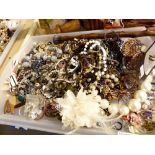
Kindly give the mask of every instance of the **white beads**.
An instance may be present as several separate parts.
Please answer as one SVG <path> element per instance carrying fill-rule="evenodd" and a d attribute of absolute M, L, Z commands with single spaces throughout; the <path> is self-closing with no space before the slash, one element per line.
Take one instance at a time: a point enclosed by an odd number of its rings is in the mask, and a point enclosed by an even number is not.
<path fill-rule="evenodd" d="M 106 73 L 103 71 L 100 73 L 103 75 Z"/>
<path fill-rule="evenodd" d="M 103 109 L 107 109 L 109 106 L 109 101 L 105 99 L 102 99 L 100 105 L 101 103 L 101 108 Z"/>
<path fill-rule="evenodd" d="M 108 111 L 113 115 L 116 115 L 119 111 L 119 109 L 118 104 L 112 104 L 108 107 Z"/>
<path fill-rule="evenodd" d="M 111 77 L 110 76 L 109 74 L 105 74 L 107 75 L 105 76 L 107 79 Z"/>
<path fill-rule="evenodd" d="M 147 100 L 147 95 L 145 91 L 143 90 L 140 90 L 136 91 L 136 93 L 134 95 L 135 100 L 136 99 L 140 99 L 141 102 L 143 102 Z"/>
<path fill-rule="evenodd" d="M 94 74 L 98 77 L 101 77 L 101 74 L 103 74 L 99 71 Z"/>
<path fill-rule="evenodd" d="M 152 87 L 151 81 L 152 83 L 153 79 L 153 70 L 152 73 L 149 75 L 148 76 L 145 81 L 141 84 L 140 88 L 141 90 L 136 91 L 134 95 L 134 98 L 136 99 L 131 99 L 129 102 L 128 106 L 131 111 L 136 112 L 140 111 L 141 108 L 146 109 L 150 108 L 148 107 L 150 106 L 146 104 L 148 96 L 147 97 L 147 92 L 151 91 Z M 146 102 L 143 104 L 142 106 L 142 102 Z"/>
<path fill-rule="evenodd" d="M 92 46 L 91 45 L 90 50 L 93 50 L 94 47 Z"/>
<path fill-rule="evenodd" d="M 106 50 L 102 47 L 101 48 L 103 55 L 103 57 L 106 58 L 107 56 Z M 104 59 L 103 58 L 103 60 L 104 60 Z"/>
<path fill-rule="evenodd" d="M 100 79 L 100 77 L 95 78 L 99 81 Z"/>
<path fill-rule="evenodd" d="M 112 83 L 110 84 L 111 88 L 114 88 L 115 85 Z"/>
<path fill-rule="evenodd" d="M 100 66 L 99 69 L 101 69 L 101 67 L 102 63 L 104 64 L 104 66 L 103 71 L 106 72 L 107 70 L 107 66 L 106 62 L 107 64 L 106 60 L 107 56 L 106 50 L 102 47 L 101 46 L 99 41 L 93 40 L 91 40 L 85 44 L 84 51 L 81 52 L 81 54 L 87 54 L 87 50 L 90 43 L 92 45 L 89 47 L 91 51 L 92 50 L 97 46 L 99 46 L 99 47 L 102 52 L 103 57 L 101 56 L 100 56 L 103 60 L 103 62 L 102 62 L 100 63 L 99 61 Z M 104 75 L 103 73 L 102 75 Z"/>
<path fill-rule="evenodd" d="M 119 108 L 119 112 L 122 116 L 127 115 L 129 114 L 129 110 L 128 106 L 124 105 L 121 105 Z"/>
<path fill-rule="evenodd" d="M 141 104 L 139 99 L 131 99 L 129 102 L 128 106 L 130 110 L 134 112 L 138 112 L 141 108 Z"/>
<path fill-rule="evenodd" d="M 146 81 L 143 82 L 140 87 L 141 89 L 147 92 L 151 91 L 152 87 L 151 83 L 146 80 Z"/>
<path fill-rule="evenodd" d="M 85 44 L 84 52 L 85 51 L 87 51 L 88 45 L 91 44 L 93 45 L 89 48 L 92 50 L 97 46 L 100 46 L 100 42 L 99 41 L 91 40 Z"/>
<path fill-rule="evenodd" d="M 95 81 L 94 84 L 97 85 L 97 81 Z"/>
<path fill-rule="evenodd" d="M 113 73 L 110 77 L 112 78 L 110 79 L 114 79 L 115 77 L 115 75 Z"/>
<path fill-rule="evenodd" d="M 117 83 L 118 81 L 119 83 L 119 79 L 113 74 L 109 75 L 110 74 L 106 74 L 105 77 L 105 78 L 109 79 L 109 78 L 113 80 L 113 81 Z"/>
<path fill-rule="evenodd" d="M 118 82 L 119 80 L 119 79 L 115 77 L 114 80 L 114 82 Z"/>
<path fill-rule="evenodd" d="M 103 57 L 103 61 L 107 60 L 106 59 L 106 57 Z"/>
<path fill-rule="evenodd" d="M 144 52 L 145 54 L 146 50 L 146 46 L 143 45 L 141 48 L 141 52 Z"/>
<path fill-rule="evenodd" d="M 80 53 L 82 54 L 87 54 L 86 49 L 83 49 L 85 50 Z"/>
<path fill-rule="evenodd" d="M 107 68 L 106 68 L 103 69 L 105 73 L 107 70 Z"/>
<path fill-rule="evenodd" d="M 107 68 L 107 65 L 105 63 L 104 67 Z"/>
<path fill-rule="evenodd" d="M 92 70 L 91 73 L 94 73 L 94 70 Z"/>
<path fill-rule="evenodd" d="M 95 44 L 99 46 L 100 46 L 100 42 L 99 41 L 95 41 Z"/>
<path fill-rule="evenodd" d="M 106 64 L 106 62 L 107 61 L 103 60 L 103 64 Z"/>

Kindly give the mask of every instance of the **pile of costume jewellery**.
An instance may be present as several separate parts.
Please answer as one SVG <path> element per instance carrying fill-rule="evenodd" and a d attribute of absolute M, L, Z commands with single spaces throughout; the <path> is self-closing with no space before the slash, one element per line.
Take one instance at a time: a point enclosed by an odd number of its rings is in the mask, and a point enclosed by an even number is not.
<path fill-rule="evenodd" d="M 11 38 L 14 33 L 15 29 L 17 25 L 18 24 L 14 21 L 6 20 L 0 20 L 0 54 L 2 53 L 9 42 Z"/>
<path fill-rule="evenodd" d="M 20 114 L 30 119 L 38 120 L 44 117 L 56 117 L 62 122 L 64 127 L 72 129 L 78 129 L 82 127 L 93 128 L 111 129 L 120 130 L 127 125 L 130 132 L 137 133 L 146 133 L 153 132 L 155 128 L 155 103 L 153 99 L 154 95 L 154 91 L 152 89 L 153 76 L 155 76 L 155 70 L 153 70 L 146 80 L 141 82 L 139 78 L 140 71 L 140 66 L 143 64 L 145 55 L 145 46 L 138 39 L 129 39 L 124 42 L 118 37 L 114 37 L 100 40 L 75 39 L 71 41 L 66 41 L 60 44 L 54 44 L 50 42 L 43 42 L 35 43 L 32 49 L 22 60 L 16 67 L 13 74 L 9 77 L 10 92 L 12 99 L 7 101 L 7 106 L 5 106 L 5 112 L 10 112 L 12 108 L 8 106 L 14 101 L 15 108 L 21 107 L 24 110 L 20 110 Z"/>

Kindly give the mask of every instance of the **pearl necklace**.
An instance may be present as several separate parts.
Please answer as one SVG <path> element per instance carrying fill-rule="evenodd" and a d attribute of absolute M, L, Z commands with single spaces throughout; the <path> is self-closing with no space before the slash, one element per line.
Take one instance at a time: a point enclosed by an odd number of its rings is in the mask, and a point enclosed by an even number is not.
<path fill-rule="evenodd" d="M 141 110 L 142 106 L 142 102 L 146 101 L 148 97 L 147 94 L 147 93 L 151 91 L 152 87 L 151 82 L 152 84 L 153 79 L 155 76 L 155 69 L 151 72 L 150 76 L 149 74 L 145 81 L 144 80 L 140 87 L 140 90 L 137 90 L 134 95 L 134 98 L 129 100 L 128 106 L 123 104 L 124 105 L 114 104 L 109 104 L 109 101 L 105 99 L 102 100 L 101 107 L 103 109 L 107 109 L 108 107 L 108 110 L 111 114 L 113 116 L 117 115 L 119 112 L 120 116 L 123 116 L 128 115 L 130 111 L 133 112 L 139 112 Z"/>
<path fill-rule="evenodd" d="M 102 52 L 102 60 L 100 64 L 101 66 L 103 63 L 104 66 L 103 71 L 101 73 L 103 76 L 107 70 L 107 63 L 106 58 L 107 60 L 107 54 L 106 50 L 102 47 L 101 46 L 99 41 L 93 40 L 91 40 L 85 44 L 84 51 L 81 52 L 81 54 L 87 54 L 88 47 L 91 43 L 92 44 L 89 48 L 91 49 L 89 50 L 92 50 L 98 46 L 99 48 Z M 101 60 L 101 57 L 100 58 Z"/>
<path fill-rule="evenodd" d="M 97 80 L 95 83 L 94 81 L 94 85 L 97 85 L 98 82 L 101 78 L 102 77 L 104 76 L 106 71 L 107 71 L 107 54 L 106 50 L 102 47 L 99 41 L 93 40 L 88 41 L 85 45 L 84 50 L 84 51 L 81 52 L 81 54 L 87 54 L 88 48 L 91 50 L 92 50 L 97 47 L 102 51 L 102 55 L 100 52 L 99 55 L 99 71 L 94 74 L 97 76 Z M 101 70 L 102 67 L 101 67 L 103 64 L 103 69 Z M 94 72 L 93 70 L 92 72 Z M 89 46 L 90 45 L 92 46 Z"/>

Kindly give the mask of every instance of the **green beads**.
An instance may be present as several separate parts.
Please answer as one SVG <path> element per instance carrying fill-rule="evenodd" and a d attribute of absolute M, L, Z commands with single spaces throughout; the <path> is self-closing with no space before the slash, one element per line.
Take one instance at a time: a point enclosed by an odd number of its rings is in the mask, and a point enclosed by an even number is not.
<path fill-rule="evenodd" d="M 25 99 L 26 100 L 25 96 L 20 95 L 18 96 L 17 97 L 17 98 L 20 102 L 25 103 Z"/>

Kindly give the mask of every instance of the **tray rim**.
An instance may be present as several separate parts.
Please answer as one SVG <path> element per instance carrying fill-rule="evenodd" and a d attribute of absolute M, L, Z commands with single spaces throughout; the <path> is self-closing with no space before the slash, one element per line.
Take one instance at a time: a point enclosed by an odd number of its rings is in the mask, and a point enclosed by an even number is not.
<path fill-rule="evenodd" d="M 22 29 L 22 26 L 25 24 L 26 20 L 19 20 L 19 26 L 18 24 L 17 28 L 14 33 L 9 42 L 0 56 L 0 68 L 3 63 L 6 57 L 9 53 L 14 44 L 15 43 L 18 36 Z"/>

